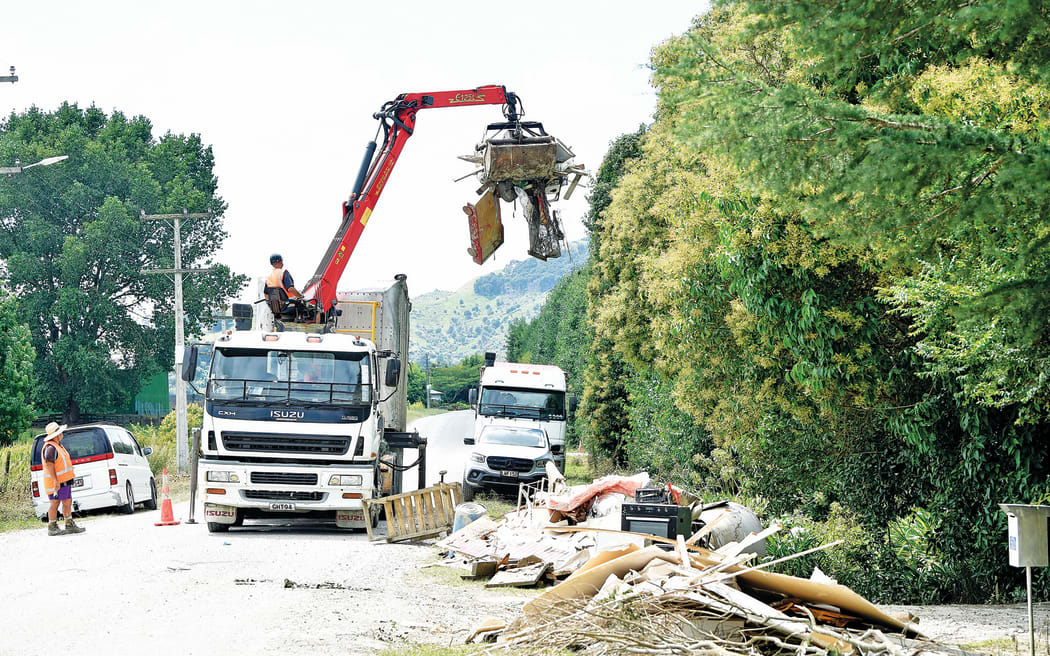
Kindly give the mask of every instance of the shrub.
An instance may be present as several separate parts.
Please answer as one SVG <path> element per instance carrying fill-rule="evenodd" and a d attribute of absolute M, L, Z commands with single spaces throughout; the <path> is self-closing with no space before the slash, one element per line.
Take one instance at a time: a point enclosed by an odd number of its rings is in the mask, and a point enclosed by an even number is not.
<path fill-rule="evenodd" d="M 159 476 L 166 467 L 171 472 L 175 472 L 177 468 L 177 455 L 175 439 L 176 427 L 176 411 L 171 411 L 162 421 L 160 425 L 156 427 L 147 425 L 133 425 L 128 427 L 143 447 L 150 446 L 154 451 L 148 458 L 151 469 L 155 476 Z M 203 410 L 199 405 L 191 404 L 187 406 L 187 421 L 189 431 L 202 425 Z M 187 451 L 189 451 L 191 439 L 188 431 L 187 440 Z"/>

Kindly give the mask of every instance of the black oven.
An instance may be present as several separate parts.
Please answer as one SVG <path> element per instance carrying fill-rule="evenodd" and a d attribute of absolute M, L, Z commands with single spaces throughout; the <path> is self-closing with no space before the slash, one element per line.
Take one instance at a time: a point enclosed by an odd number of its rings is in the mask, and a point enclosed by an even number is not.
<path fill-rule="evenodd" d="M 671 504 L 633 503 L 626 503 L 622 505 L 621 524 L 621 530 L 639 533 L 643 533 L 674 540 L 678 534 L 688 537 L 691 535 L 691 507 Z"/>

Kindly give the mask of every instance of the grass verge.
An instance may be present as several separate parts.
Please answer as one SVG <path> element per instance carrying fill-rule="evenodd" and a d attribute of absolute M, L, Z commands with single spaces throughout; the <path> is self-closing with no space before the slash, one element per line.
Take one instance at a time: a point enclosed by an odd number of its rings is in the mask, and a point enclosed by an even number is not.
<path fill-rule="evenodd" d="M 411 423 L 421 418 L 441 414 L 447 412 L 447 410 L 443 408 L 427 408 L 419 404 L 412 404 L 407 410 L 407 422 Z"/>

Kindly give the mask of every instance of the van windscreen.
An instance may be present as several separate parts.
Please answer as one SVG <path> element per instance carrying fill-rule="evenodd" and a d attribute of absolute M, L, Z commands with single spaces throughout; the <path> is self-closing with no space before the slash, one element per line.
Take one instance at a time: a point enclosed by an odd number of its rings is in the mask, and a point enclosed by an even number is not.
<path fill-rule="evenodd" d="M 111 451 L 110 445 L 103 429 L 97 427 L 73 431 L 67 430 L 61 444 L 67 449 L 72 460 L 107 454 Z M 43 439 L 38 439 L 34 445 L 31 462 L 32 466 L 41 465 L 41 454 L 43 446 Z"/>

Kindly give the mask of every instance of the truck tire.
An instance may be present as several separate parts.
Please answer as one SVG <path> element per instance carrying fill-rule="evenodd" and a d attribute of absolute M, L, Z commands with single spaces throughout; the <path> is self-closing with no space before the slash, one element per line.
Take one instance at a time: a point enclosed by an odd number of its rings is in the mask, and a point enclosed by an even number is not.
<path fill-rule="evenodd" d="M 469 484 L 464 481 L 462 485 L 462 494 L 464 502 L 470 502 L 474 500 L 476 492 L 476 488 Z"/>
<path fill-rule="evenodd" d="M 207 522 L 207 528 L 210 534 L 211 533 L 227 532 L 231 525 L 227 524 L 220 523 L 214 522 Z"/>

